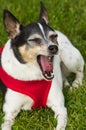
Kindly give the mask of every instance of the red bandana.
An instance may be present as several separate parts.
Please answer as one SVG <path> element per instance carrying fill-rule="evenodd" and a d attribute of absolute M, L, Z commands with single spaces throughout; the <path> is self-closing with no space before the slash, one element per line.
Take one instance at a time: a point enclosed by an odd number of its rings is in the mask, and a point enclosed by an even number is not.
<path fill-rule="evenodd" d="M 32 107 L 32 108 L 45 107 L 46 107 L 46 103 L 47 101 L 48 95 L 51 85 L 52 81 L 40 80 L 28 81 L 24 81 L 16 79 L 12 77 L 5 72 L 1 66 L 0 67 L 0 78 L 2 81 L 8 88 L 20 93 L 24 94 L 31 97 L 34 101 L 34 103 Z M 2 53 L 3 47 L 1 47 L 0 50 L 0 54 Z"/>

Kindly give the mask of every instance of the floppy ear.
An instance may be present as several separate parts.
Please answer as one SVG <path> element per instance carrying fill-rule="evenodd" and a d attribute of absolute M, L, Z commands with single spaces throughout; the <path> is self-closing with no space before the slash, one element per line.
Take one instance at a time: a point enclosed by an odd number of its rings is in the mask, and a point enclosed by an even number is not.
<path fill-rule="evenodd" d="M 44 20 L 47 25 L 49 23 L 49 19 L 47 11 L 42 2 L 40 2 L 40 11 L 39 20 L 42 21 Z"/>
<path fill-rule="evenodd" d="M 20 22 L 15 18 L 17 17 L 13 16 L 13 14 L 7 10 L 4 10 L 3 15 L 3 20 L 6 31 L 9 35 L 10 38 L 12 39 L 16 37 L 20 32 Z"/>

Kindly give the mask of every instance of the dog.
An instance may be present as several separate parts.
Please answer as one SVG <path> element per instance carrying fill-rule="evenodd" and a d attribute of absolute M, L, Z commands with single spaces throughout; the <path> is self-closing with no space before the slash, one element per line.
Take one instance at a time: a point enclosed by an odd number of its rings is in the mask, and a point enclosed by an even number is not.
<path fill-rule="evenodd" d="M 3 19 L 6 31 L 9 35 L 9 39 L 3 47 L 1 48 L 0 53 L 0 88 L 2 91 L 4 97 L 3 110 L 5 114 L 4 118 L 4 122 L 1 126 L 1 130 L 12 130 L 12 127 L 14 123 L 14 120 L 20 111 L 21 109 L 26 110 L 30 110 L 34 108 L 42 107 L 46 107 L 46 106 L 52 109 L 53 110 L 58 123 L 55 129 L 56 130 L 65 130 L 67 122 L 67 109 L 65 106 L 64 96 L 62 90 L 63 83 L 63 79 L 66 79 L 65 72 L 67 71 L 63 71 L 64 67 L 64 65 L 66 69 L 66 64 L 70 72 L 76 59 L 74 59 L 73 58 L 73 62 L 69 67 L 70 61 L 70 56 L 68 58 L 68 55 L 70 55 L 74 58 L 80 57 L 78 58 L 80 59 L 81 57 L 82 62 L 83 62 L 81 66 L 82 70 L 80 70 L 81 77 L 80 75 L 76 77 L 80 77 L 75 80 L 82 82 L 83 76 L 83 63 L 84 65 L 83 59 L 81 55 L 77 49 L 75 49 L 66 37 L 65 35 L 59 32 L 54 30 L 50 27 L 48 23 L 49 23 L 48 14 L 46 9 L 42 3 L 41 2 L 39 19 L 36 23 L 32 23 L 26 26 L 20 23 L 18 19 L 10 12 L 8 10 L 4 10 L 3 17 Z M 77 55 L 78 56 L 72 55 L 76 51 Z M 70 50 L 66 48 L 67 46 L 71 49 Z M 71 53 L 71 51 L 75 51 L 72 54 Z"/>

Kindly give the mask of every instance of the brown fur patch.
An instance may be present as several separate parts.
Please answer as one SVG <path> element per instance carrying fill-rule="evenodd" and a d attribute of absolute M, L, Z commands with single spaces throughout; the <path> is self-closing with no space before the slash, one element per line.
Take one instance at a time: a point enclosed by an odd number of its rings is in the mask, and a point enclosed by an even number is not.
<path fill-rule="evenodd" d="M 31 48 L 26 45 L 22 45 L 24 46 L 19 47 L 19 51 L 21 54 L 21 55 L 25 62 L 37 63 L 35 62 L 37 62 L 37 58 L 36 60 L 37 55 L 45 55 L 46 54 L 47 55 L 48 54 L 47 47 L 45 46 L 36 46 L 32 48 Z"/>
<path fill-rule="evenodd" d="M 21 54 L 21 55 L 25 62 L 33 62 L 31 63 L 36 62 L 36 58 L 37 54 L 40 50 L 40 47 L 31 48 L 27 48 L 27 47 L 28 46 L 24 45 L 20 47 L 19 46 L 19 50 Z"/>

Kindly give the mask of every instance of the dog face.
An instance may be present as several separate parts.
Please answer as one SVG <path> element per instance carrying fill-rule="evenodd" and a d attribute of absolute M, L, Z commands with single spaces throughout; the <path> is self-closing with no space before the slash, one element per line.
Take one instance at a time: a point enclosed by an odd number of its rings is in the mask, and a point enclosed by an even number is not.
<path fill-rule="evenodd" d="M 57 35 L 54 30 L 50 27 L 49 28 L 48 21 L 49 23 L 48 16 L 47 12 L 45 8 L 41 3 L 41 8 L 40 12 L 39 21 L 37 23 L 33 23 L 26 26 L 23 26 L 8 10 L 4 10 L 4 23 L 7 33 L 8 33 L 11 40 L 11 47 L 13 50 L 15 57 L 23 64 L 31 63 L 35 65 L 36 64 L 38 64 L 43 75 L 45 79 L 50 80 L 54 77 L 53 70 L 53 58 L 55 54 L 57 54 L 58 49 L 57 36 Z"/>

